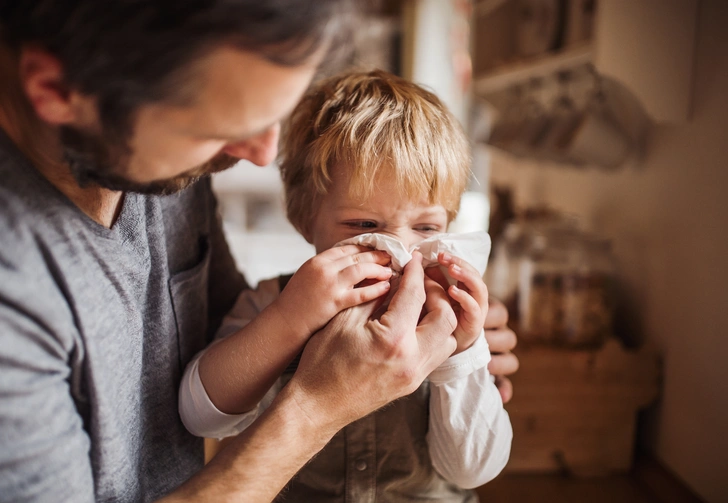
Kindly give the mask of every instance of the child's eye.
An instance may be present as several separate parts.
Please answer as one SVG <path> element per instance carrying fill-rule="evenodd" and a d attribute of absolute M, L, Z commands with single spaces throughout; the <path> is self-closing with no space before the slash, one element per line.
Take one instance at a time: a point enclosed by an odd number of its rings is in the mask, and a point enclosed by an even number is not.
<path fill-rule="evenodd" d="M 439 226 L 433 225 L 419 225 L 421 226 L 417 226 L 413 229 L 419 232 L 433 233 L 437 233 L 442 232 Z"/>
<path fill-rule="evenodd" d="M 344 224 L 351 228 L 360 229 L 374 229 L 377 227 L 377 223 L 372 221 L 349 221 Z"/>

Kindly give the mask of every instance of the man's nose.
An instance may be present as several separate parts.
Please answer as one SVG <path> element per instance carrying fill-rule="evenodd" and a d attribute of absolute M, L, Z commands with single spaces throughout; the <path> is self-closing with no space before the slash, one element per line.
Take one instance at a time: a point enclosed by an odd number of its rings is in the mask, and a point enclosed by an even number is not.
<path fill-rule="evenodd" d="M 234 157 L 247 160 L 259 166 L 265 166 L 271 163 L 275 158 L 277 154 L 280 125 L 276 124 L 265 131 L 251 138 L 226 146 L 222 151 L 227 154 Z"/>

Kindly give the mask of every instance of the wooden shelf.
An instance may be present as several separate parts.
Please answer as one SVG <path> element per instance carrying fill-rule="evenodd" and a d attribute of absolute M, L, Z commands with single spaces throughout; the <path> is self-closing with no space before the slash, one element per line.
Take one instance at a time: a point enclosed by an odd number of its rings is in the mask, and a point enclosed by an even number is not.
<path fill-rule="evenodd" d="M 692 95 L 693 57 L 697 24 L 698 0 L 685 0 L 678 2 L 657 2 L 649 0 L 619 0 L 598 2 L 590 41 L 577 46 L 570 46 L 559 52 L 532 58 L 519 58 L 517 33 L 520 16 L 519 3 L 514 0 L 480 0 L 474 4 L 473 19 L 473 66 L 475 70 L 473 92 L 486 99 L 493 98 L 501 91 L 532 79 L 552 76 L 557 72 L 591 64 L 603 79 L 613 82 L 618 90 L 619 107 L 634 109 L 632 101 L 641 107 L 637 115 L 643 113 L 655 123 L 682 123 L 690 118 Z"/>
<path fill-rule="evenodd" d="M 489 95 L 508 88 L 516 84 L 523 83 L 534 78 L 542 78 L 554 75 L 556 72 L 573 69 L 591 63 L 593 59 L 593 49 L 591 44 L 584 44 L 555 53 L 535 58 L 531 58 L 502 66 L 476 78 L 474 84 L 474 90 L 476 94 L 483 96 Z"/>

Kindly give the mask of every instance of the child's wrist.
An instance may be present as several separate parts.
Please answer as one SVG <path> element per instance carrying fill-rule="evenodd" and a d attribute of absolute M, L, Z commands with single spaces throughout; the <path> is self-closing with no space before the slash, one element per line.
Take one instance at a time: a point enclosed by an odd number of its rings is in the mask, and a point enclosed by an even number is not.
<path fill-rule="evenodd" d="M 290 338 L 297 340 L 306 341 L 312 335 L 311 326 L 306 316 L 299 313 L 289 305 L 283 297 L 280 297 L 269 306 L 276 311 L 276 316 L 286 328 L 289 334 Z"/>

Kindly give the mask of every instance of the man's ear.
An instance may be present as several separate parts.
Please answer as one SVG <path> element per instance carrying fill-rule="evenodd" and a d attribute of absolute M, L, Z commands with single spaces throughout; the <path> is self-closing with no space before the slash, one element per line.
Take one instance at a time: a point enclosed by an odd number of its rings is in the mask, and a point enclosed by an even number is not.
<path fill-rule="evenodd" d="M 59 59 L 39 48 L 26 47 L 21 50 L 19 61 L 19 76 L 22 87 L 31 105 L 40 119 L 52 125 L 59 125 L 71 123 L 76 120 L 71 94 L 65 82 L 63 67 Z"/>

